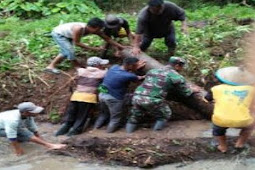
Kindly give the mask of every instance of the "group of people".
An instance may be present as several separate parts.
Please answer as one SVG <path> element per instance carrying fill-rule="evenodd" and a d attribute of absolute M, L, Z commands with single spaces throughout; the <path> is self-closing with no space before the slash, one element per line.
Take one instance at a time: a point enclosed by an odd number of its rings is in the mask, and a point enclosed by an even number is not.
<path fill-rule="evenodd" d="M 129 47 L 132 47 L 133 54 L 136 55 L 148 48 L 152 42 L 154 38 L 164 38 L 169 51 L 169 55 L 172 56 L 175 54 L 176 42 L 175 33 L 175 29 L 172 21 L 181 21 L 182 23 L 181 30 L 185 33 L 187 33 L 187 28 L 184 10 L 173 3 L 169 2 L 165 2 L 162 0 L 149 0 L 148 5 L 141 10 L 138 16 L 137 27 L 135 34 L 131 32 L 128 21 L 125 19 L 111 14 L 106 16 L 105 21 L 98 18 L 93 18 L 88 21 L 88 23 L 74 22 L 62 24 L 54 28 L 52 32 L 52 36 L 54 40 L 60 47 L 60 54 L 46 67 L 45 71 L 58 74 L 61 71 L 55 68 L 62 60 L 67 59 L 75 66 L 79 66 L 79 64 L 76 60 L 74 47 L 77 46 L 87 50 L 102 52 L 102 58 L 106 58 L 107 52 L 111 45 L 116 50 L 115 55 L 119 57 L 121 49 L 122 50 L 128 47 L 115 41 L 114 38 L 119 37 L 119 38 L 128 37 L 130 43 Z M 106 41 L 106 45 L 99 47 L 91 47 L 81 42 L 81 38 L 92 34 L 97 35 Z"/>
<path fill-rule="evenodd" d="M 55 68 L 65 57 L 72 62 L 78 72 L 76 78 L 77 84 L 76 89 L 71 96 L 69 105 L 66 111 L 67 118 L 59 130 L 54 134 L 57 136 L 66 134 L 68 136 L 76 135 L 83 132 L 92 115 L 97 108 L 96 106 L 99 102 L 99 112 L 94 125 L 94 129 L 98 129 L 107 124 L 106 132 L 112 133 L 125 125 L 126 133 L 133 133 L 143 121 L 147 114 L 151 114 L 155 118 L 155 122 L 153 126 L 154 131 L 162 130 L 171 116 L 172 112 L 165 99 L 169 93 L 174 93 L 182 96 L 184 100 L 188 99 L 197 92 L 188 85 L 185 79 L 179 72 L 184 68 L 186 61 L 182 58 L 173 56 L 176 47 L 174 27 L 172 23 L 173 19 L 182 21 L 182 30 L 187 33 L 185 18 L 185 11 L 173 3 L 160 0 L 149 0 L 148 5 L 142 9 L 138 17 L 138 24 L 136 33 L 133 35 L 126 20 L 109 14 L 104 21 L 98 18 L 91 19 L 87 24 L 74 22 L 60 25 L 54 28 L 52 34 L 53 38 L 60 47 L 61 52 L 45 70 L 57 74 L 61 72 Z M 222 152 L 227 152 L 227 146 L 225 132 L 230 127 L 241 128 L 240 136 L 237 141 L 235 146 L 237 149 L 244 148 L 246 142 L 251 134 L 254 127 L 254 91 L 254 78 L 249 72 L 242 68 L 236 67 L 228 67 L 216 71 L 216 77 L 219 83 L 223 83 L 212 88 L 210 92 L 204 97 L 207 102 L 214 101 L 214 112 L 212 117 L 213 127 L 213 134 L 219 142 L 217 148 Z M 64 144 L 52 144 L 42 139 L 34 122 L 33 117 L 44 111 L 42 108 L 30 102 L 25 102 L 18 105 L 17 109 L 7 111 L 0 113 L 0 136 L 7 136 L 15 150 L 16 154 L 20 155 L 24 152 L 19 145 L 19 141 L 31 141 L 45 146 L 51 149 L 60 149 L 66 147 Z M 148 48 L 154 38 L 164 38 L 165 42 L 168 47 L 170 56 L 167 64 L 163 67 L 149 70 L 144 76 L 137 75 L 136 71 L 142 68 L 147 64 L 143 61 L 137 59 L 136 55 Z M 113 65 L 108 70 L 109 60 L 104 58 L 106 54 L 106 50 L 111 44 L 116 50 L 116 55 L 119 55 L 119 51 L 126 47 L 114 41 L 112 37 L 122 37 L 127 36 L 132 44 L 133 48 L 132 53 L 129 57 L 124 58 L 121 65 Z M 80 67 L 81 64 L 76 61 L 74 49 L 74 45 L 89 50 L 99 51 L 103 52 L 103 57 L 89 57 L 86 62 L 86 68 Z M 103 38 L 107 43 L 104 48 L 100 47 L 90 47 L 81 42 L 81 38 L 90 34 L 95 34 Z M 122 113 L 125 106 L 125 97 L 128 91 L 128 87 L 131 82 L 140 82 L 140 84 L 135 90 L 132 97 L 132 105 L 129 113 Z"/>

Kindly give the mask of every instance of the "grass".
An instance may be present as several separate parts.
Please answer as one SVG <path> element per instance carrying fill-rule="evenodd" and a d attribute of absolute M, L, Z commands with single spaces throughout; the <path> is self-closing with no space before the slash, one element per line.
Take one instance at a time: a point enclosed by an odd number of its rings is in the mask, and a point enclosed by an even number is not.
<path fill-rule="evenodd" d="M 243 35 L 251 30 L 251 26 L 241 26 L 236 24 L 233 20 L 235 18 L 239 19 L 244 18 L 254 18 L 254 9 L 233 4 L 230 4 L 224 7 L 212 6 L 206 6 L 195 10 L 186 10 L 188 22 L 206 20 L 209 24 L 201 28 L 189 28 L 189 35 L 183 35 L 180 31 L 180 23 L 176 21 L 176 32 L 178 44 L 178 50 L 176 55 L 186 58 L 190 63 L 192 70 L 200 70 L 200 74 L 206 74 L 210 73 L 207 69 L 211 69 L 214 64 L 213 68 L 232 64 L 237 60 L 230 57 L 223 56 L 219 58 L 213 58 L 210 54 L 209 48 L 224 41 L 225 37 L 232 37 L 235 39 L 240 39 Z M 35 20 L 21 20 L 15 17 L 11 17 L 5 20 L 2 19 L 0 23 L 0 72 L 4 72 L 10 70 L 17 70 L 21 63 L 27 60 L 27 63 L 35 63 L 28 67 L 35 70 L 40 70 L 48 64 L 52 58 L 58 53 L 58 49 L 49 34 L 52 29 L 60 23 L 77 21 L 86 22 L 91 18 L 96 16 L 94 14 L 85 16 L 81 14 L 67 14 L 65 15 L 54 15 L 46 18 Z M 157 58 L 164 55 L 167 51 L 163 39 L 156 39 L 153 43 L 148 53 L 153 56 L 158 53 Z M 93 36 L 89 36 L 82 39 L 84 42 L 94 46 L 102 45 L 103 41 L 99 37 Z M 136 23 L 136 15 L 124 14 L 118 14 L 129 21 L 132 31 L 135 31 Z M 77 47 L 77 53 L 81 53 L 85 55 L 92 55 L 86 52 Z M 236 50 L 236 56 L 241 55 L 242 48 Z M 103 14 L 98 12 L 97 16 L 103 18 Z M 190 74 L 191 76 L 195 74 Z"/>

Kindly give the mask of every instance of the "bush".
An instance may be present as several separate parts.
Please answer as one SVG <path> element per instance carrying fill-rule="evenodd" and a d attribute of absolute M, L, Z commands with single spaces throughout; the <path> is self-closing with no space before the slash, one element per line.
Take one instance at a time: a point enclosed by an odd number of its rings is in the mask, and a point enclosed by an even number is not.
<path fill-rule="evenodd" d="M 96 14 L 99 10 L 99 9 L 95 4 L 93 1 L 85 0 L 62 0 L 64 1 L 57 0 L 53 1 L 47 0 L 28 0 L 30 1 L 24 0 L 1 0 L 0 7 L 1 14 L 5 16 L 15 15 L 16 16 L 26 18 L 38 18 L 44 16 L 46 16 L 58 13 L 65 14 L 73 13 L 92 14 Z"/>

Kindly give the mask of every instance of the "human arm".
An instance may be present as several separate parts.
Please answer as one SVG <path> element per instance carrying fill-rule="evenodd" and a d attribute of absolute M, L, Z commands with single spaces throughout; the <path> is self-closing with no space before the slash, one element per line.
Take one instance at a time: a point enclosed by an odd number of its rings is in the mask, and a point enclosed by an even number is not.
<path fill-rule="evenodd" d="M 142 39 L 142 35 L 140 34 L 136 34 L 134 35 L 133 46 L 132 53 L 135 55 L 137 55 L 141 53 L 140 44 L 140 43 Z"/>
<path fill-rule="evenodd" d="M 251 103 L 250 108 L 249 106 L 250 112 L 253 118 L 255 118 L 255 96 L 253 95 L 254 96 Z"/>
<path fill-rule="evenodd" d="M 113 40 L 108 36 L 102 32 L 101 31 L 97 33 L 96 34 L 106 41 L 108 43 L 116 47 L 121 50 L 122 50 L 126 47 L 122 45 Z"/>
<path fill-rule="evenodd" d="M 24 123 L 25 123 L 25 127 L 30 131 L 34 133 L 37 132 L 38 134 L 38 128 L 35 122 L 33 117 L 30 117 L 26 118 L 26 119 Z"/>
<path fill-rule="evenodd" d="M 123 23 L 122 26 L 125 30 L 127 34 L 130 44 L 132 44 L 133 40 L 133 35 L 130 29 L 129 24 L 127 20 L 123 19 Z"/>
<path fill-rule="evenodd" d="M 97 51 L 101 51 L 103 49 L 99 47 L 91 47 L 81 42 L 81 37 L 83 36 L 82 33 L 84 28 L 78 25 L 77 25 L 72 28 L 73 30 L 73 34 L 72 38 L 74 45 L 75 45 L 87 50 Z"/>
<path fill-rule="evenodd" d="M 188 34 L 188 31 L 186 19 L 186 15 L 184 9 L 181 8 L 175 4 L 171 3 L 168 4 L 169 11 L 170 9 L 173 13 L 170 12 L 169 14 L 171 18 L 173 15 L 173 20 L 177 21 L 181 21 L 181 30 L 184 34 Z"/>
<path fill-rule="evenodd" d="M 182 21 L 181 22 L 181 30 L 184 34 L 188 34 L 188 29 L 186 20 Z"/>
<path fill-rule="evenodd" d="M 190 97 L 193 93 L 194 95 L 194 92 L 190 86 L 188 84 L 183 76 L 177 73 L 173 73 L 169 75 L 171 82 L 173 85 L 176 91 L 176 92 L 185 97 Z"/>
<path fill-rule="evenodd" d="M 143 8 L 139 14 L 137 22 L 137 26 L 135 36 L 134 34 L 133 47 L 132 53 L 135 55 L 137 55 L 141 53 L 140 44 L 142 40 L 142 37 L 144 33 L 148 33 L 148 13 L 146 9 L 144 7 L 144 10 Z"/>

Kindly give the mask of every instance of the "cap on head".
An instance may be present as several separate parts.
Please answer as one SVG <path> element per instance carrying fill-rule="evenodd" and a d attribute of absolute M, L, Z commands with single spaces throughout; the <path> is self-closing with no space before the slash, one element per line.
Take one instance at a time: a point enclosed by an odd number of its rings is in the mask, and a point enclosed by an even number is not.
<path fill-rule="evenodd" d="M 41 113 L 44 109 L 43 107 L 37 106 L 33 103 L 31 102 L 22 102 L 24 103 L 20 103 L 17 108 L 18 108 L 20 112 L 28 112 L 38 114 L 36 113 Z"/>
<path fill-rule="evenodd" d="M 178 57 L 173 56 L 169 58 L 169 63 L 174 65 L 177 64 L 181 65 L 185 65 L 186 63 L 185 59 Z"/>
<path fill-rule="evenodd" d="M 159 6 L 163 4 L 165 2 L 162 0 L 149 0 L 148 4 L 150 7 Z"/>
<path fill-rule="evenodd" d="M 222 68 L 216 71 L 215 76 L 220 82 L 231 85 L 251 85 L 255 83 L 255 79 L 253 75 L 251 73 L 244 69 L 239 67 L 224 67 L 226 68 Z"/>
<path fill-rule="evenodd" d="M 91 57 L 87 59 L 87 65 L 90 66 L 94 67 L 97 66 L 101 65 L 105 65 L 109 63 L 109 60 L 103 59 L 102 59 L 99 57 L 93 56 L 95 57 Z"/>
<path fill-rule="evenodd" d="M 105 24 L 107 28 L 115 28 L 119 27 L 119 26 L 121 22 L 120 20 L 117 16 L 110 14 L 106 16 L 105 20 Z"/>

